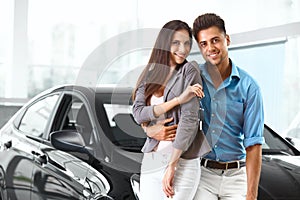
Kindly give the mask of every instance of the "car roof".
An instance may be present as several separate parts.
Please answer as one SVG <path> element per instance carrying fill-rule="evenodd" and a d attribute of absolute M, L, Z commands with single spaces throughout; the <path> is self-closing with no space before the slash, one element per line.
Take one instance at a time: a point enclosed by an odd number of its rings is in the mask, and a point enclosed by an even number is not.
<path fill-rule="evenodd" d="M 125 87 L 115 86 L 99 85 L 95 87 L 90 86 L 86 86 L 76 85 L 68 84 L 70 85 L 61 85 L 53 87 L 47 90 L 49 92 L 64 91 L 68 91 L 77 90 L 82 92 L 83 93 L 91 92 L 95 92 L 98 94 L 105 94 L 109 93 L 109 94 L 113 93 L 126 94 L 131 94 L 133 90 L 133 88 L 124 86 Z"/>
<path fill-rule="evenodd" d="M 132 104 L 132 99 L 131 99 L 133 88 L 124 86 L 123 87 L 110 85 L 109 86 L 105 85 L 99 85 L 95 87 L 88 86 L 84 86 L 78 85 L 71 84 L 67 85 L 62 85 L 53 87 L 49 89 L 42 93 L 42 94 L 47 93 L 52 93 L 66 91 L 75 91 L 79 92 L 83 94 L 91 101 L 96 100 L 94 99 L 100 100 L 104 103 L 125 104 Z"/>

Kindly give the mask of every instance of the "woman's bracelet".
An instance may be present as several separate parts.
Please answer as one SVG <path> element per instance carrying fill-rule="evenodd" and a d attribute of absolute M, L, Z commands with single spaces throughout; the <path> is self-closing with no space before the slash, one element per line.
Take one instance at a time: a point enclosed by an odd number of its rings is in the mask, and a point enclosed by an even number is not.
<path fill-rule="evenodd" d="M 178 102 L 178 105 L 180 105 L 180 102 L 178 97 L 173 98 Z"/>
<path fill-rule="evenodd" d="M 142 128 L 145 133 L 147 134 L 147 126 L 143 125 L 141 125 Z"/>

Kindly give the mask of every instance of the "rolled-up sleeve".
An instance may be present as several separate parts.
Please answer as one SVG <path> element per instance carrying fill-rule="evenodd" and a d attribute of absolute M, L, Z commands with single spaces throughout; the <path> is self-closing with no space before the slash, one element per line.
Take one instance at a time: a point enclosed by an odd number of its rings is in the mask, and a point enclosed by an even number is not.
<path fill-rule="evenodd" d="M 263 102 L 260 90 L 261 89 L 257 86 L 253 86 L 249 88 L 249 96 L 244 114 L 244 129 L 243 131 L 245 134 L 244 144 L 245 148 L 252 146 L 256 144 L 263 144 L 265 141 L 263 135 L 264 123 L 264 119 Z"/>

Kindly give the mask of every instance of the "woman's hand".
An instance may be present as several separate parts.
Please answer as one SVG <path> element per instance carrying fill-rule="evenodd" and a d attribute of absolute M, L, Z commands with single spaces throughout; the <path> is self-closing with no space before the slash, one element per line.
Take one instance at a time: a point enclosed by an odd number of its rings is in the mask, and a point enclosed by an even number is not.
<path fill-rule="evenodd" d="M 177 97 L 179 104 L 183 104 L 189 101 L 194 97 L 196 96 L 200 98 L 203 98 L 205 96 L 201 85 L 197 83 L 198 84 L 191 85 L 193 86 L 188 86 L 179 97 Z"/>
<path fill-rule="evenodd" d="M 170 197 L 172 198 L 175 193 L 174 192 L 173 184 L 175 172 L 176 171 L 176 167 L 173 165 L 168 165 L 168 166 L 165 173 L 163 180 L 162 179 L 163 190 L 167 197 L 170 198 Z"/>

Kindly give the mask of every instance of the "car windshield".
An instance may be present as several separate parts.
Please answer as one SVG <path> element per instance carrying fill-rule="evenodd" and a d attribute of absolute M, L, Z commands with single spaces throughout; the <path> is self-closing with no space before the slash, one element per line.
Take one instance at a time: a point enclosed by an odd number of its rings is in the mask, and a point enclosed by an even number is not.
<path fill-rule="evenodd" d="M 263 155 L 296 155 L 297 150 L 292 147 L 280 136 L 270 129 L 271 128 L 265 127 L 264 130 L 264 134 L 265 142 L 262 146 Z"/>

